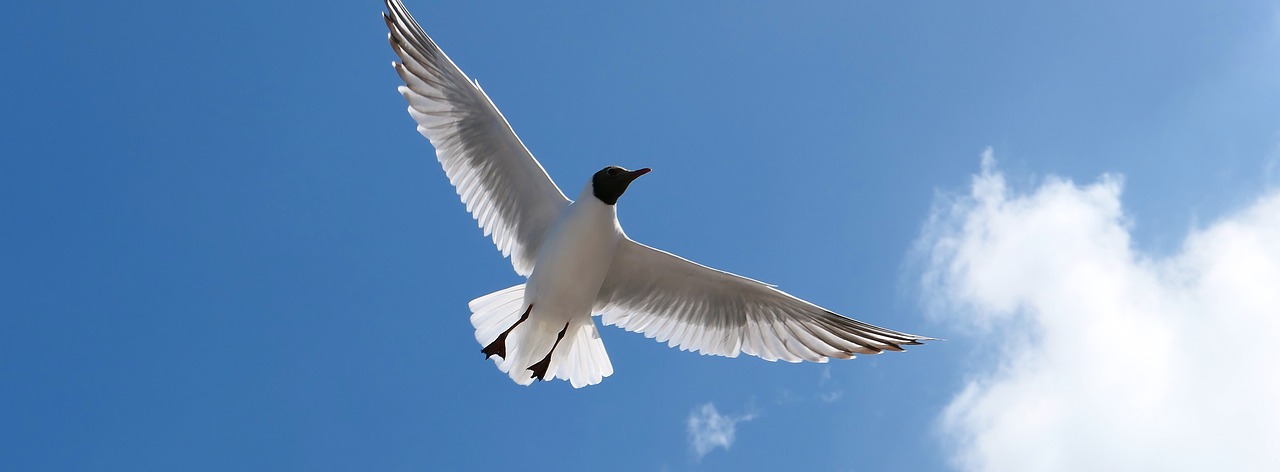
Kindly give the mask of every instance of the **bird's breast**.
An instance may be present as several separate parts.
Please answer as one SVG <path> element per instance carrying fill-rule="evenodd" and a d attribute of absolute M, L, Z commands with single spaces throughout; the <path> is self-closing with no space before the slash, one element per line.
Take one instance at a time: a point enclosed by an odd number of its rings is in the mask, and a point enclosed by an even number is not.
<path fill-rule="evenodd" d="M 556 307 L 557 311 L 580 312 L 589 313 L 611 265 L 621 234 L 617 226 L 615 214 L 612 207 L 597 202 L 579 201 L 567 208 L 539 249 L 534 269 L 526 286 L 526 301 L 538 307 Z"/>

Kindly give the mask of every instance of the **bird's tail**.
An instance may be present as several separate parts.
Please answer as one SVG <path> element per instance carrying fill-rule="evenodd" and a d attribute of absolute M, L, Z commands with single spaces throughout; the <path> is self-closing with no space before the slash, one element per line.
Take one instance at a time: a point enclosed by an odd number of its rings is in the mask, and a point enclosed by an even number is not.
<path fill-rule="evenodd" d="M 494 360 L 498 368 L 509 375 L 518 384 L 529 385 L 537 378 L 546 379 L 557 378 L 568 381 L 576 388 L 595 384 L 613 373 L 612 366 L 593 319 L 589 317 L 574 317 L 564 325 L 547 322 L 546 317 L 533 316 L 534 306 L 525 304 L 524 285 L 520 284 L 478 298 L 468 303 L 472 313 L 470 318 L 477 340 L 483 347 L 482 352 Z"/>

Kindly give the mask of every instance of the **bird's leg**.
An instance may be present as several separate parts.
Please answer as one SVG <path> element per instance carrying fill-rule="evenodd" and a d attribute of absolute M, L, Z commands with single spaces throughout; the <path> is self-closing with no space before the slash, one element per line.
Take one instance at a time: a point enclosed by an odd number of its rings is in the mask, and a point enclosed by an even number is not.
<path fill-rule="evenodd" d="M 567 331 L 568 323 L 566 323 L 565 327 L 558 333 L 557 338 L 550 351 L 542 360 L 529 367 L 528 370 L 533 371 L 533 377 L 539 380 L 545 380 L 546 371 L 548 370 L 551 359 L 555 349 Z"/>
<path fill-rule="evenodd" d="M 487 359 L 495 355 L 505 359 L 507 355 L 505 342 L 508 334 L 529 317 L 534 304 L 530 304 L 524 313 L 518 321 L 502 333 L 492 342 L 483 348 L 482 351 L 486 356 Z"/>

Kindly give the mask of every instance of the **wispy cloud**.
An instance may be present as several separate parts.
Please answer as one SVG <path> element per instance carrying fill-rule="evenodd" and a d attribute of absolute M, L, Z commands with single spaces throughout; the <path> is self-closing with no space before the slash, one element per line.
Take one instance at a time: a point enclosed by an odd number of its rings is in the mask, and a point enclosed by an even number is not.
<path fill-rule="evenodd" d="M 1271 188 L 1280 187 L 1280 139 L 1277 139 L 1273 145 L 1268 158 L 1264 161 L 1262 172 L 1262 177 L 1265 184 Z M 1276 137 L 1280 137 L 1280 132 L 1278 132 Z"/>
<path fill-rule="evenodd" d="M 805 389 L 801 394 L 787 388 L 782 388 L 777 391 L 776 404 L 784 406 L 795 406 L 816 400 L 822 403 L 828 404 L 836 402 L 842 399 L 845 391 L 839 387 L 839 382 L 834 380 L 830 365 L 825 365 L 820 371 L 816 390 Z"/>
<path fill-rule="evenodd" d="M 1109 175 L 1085 186 L 1051 176 L 1027 192 L 1011 191 L 989 150 L 967 196 L 940 199 L 921 240 L 928 261 L 924 280 L 926 296 L 941 317 L 972 328 L 975 338 L 989 344 L 995 362 L 977 368 L 944 412 L 940 425 L 953 442 L 956 466 L 970 470 L 1280 470 L 1280 451 L 1272 442 L 1280 434 L 1280 377 L 1272 374 L 1280 352 L 1280 286 L 1280 193 L 1273 193 L 1204 228 L 1191 231 L 1176 254 L 1163 257 L 1148 256 L 1132 246 L 1130 221 L 1121 208 L 1122 178 Z"/>
<path fill-rule="evenodd" d="M 843 398 L 844 393 L 843 389 L 835 388 L 825 392 L 817 392 L 816 396 L 822 403 L 833 403 Z M 818 385 L 820 388 L 832 383 L 832 378 L 831 367 L 829 364 L 824 366 L 821 371 Z"/>
<path fill-rule="evenodd" d="M 715 448 L 719 447 L 726 450 L 730 449 L 735 440 L 737 424 L 755 419 L 757 415 L 749 410 L 739 415 L 724 415 L 720 414 L 713 403 L 709 402 L 693 409 L 688 417 L 686 422 L 690 445 L 697 459 L 700 460 Z"/>
<path fill-rule="evenodd" d="M 778 390 L 776 403 L 780 405 L 793 405 L 804 402 L 804 398 L 787 388 L 782 388 Z"/>

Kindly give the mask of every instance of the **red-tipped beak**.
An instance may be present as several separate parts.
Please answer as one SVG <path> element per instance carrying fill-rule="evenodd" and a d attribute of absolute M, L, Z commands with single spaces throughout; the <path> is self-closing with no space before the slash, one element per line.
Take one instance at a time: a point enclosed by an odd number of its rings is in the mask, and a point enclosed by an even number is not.
<path fill-rule="evenodd" d="M 641 168 L 630 173 L 632 180 L 652 171 L 650 168 Z"/>

